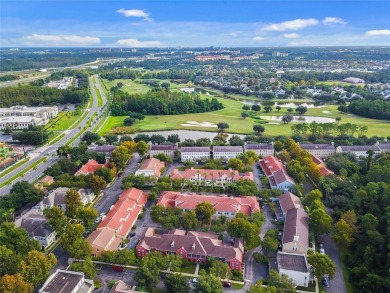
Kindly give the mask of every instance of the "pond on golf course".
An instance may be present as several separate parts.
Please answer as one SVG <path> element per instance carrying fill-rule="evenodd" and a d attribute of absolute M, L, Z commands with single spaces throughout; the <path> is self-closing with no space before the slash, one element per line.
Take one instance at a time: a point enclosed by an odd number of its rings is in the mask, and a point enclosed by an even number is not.
<path fill-rule="evenodd" d="M 326 117 L 312 116 L 293 116 L 293 121 L 291 122 L 303 122 L 310 123 L 316 121 L 314 122 L 321 123 L 331 123 L 337 121 L 333 118 Z M 272 121 L 282 121 L 282 117 L 284 116 L 260 116 L 261 119 Z"/>

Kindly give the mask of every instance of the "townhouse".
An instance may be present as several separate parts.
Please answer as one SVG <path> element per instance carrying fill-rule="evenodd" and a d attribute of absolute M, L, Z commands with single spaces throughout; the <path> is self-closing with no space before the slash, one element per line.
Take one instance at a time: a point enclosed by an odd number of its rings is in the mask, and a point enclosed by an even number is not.
<path fill-rule="evenodd" d="M 336 153 L 351 153 L 355 155 L 358 159 L 364 159 L 368 157 L 369 156 L 368 152 L 370 151 L 374 151 L 374 156 L 378 155 L 381 151 L 377 143 L 373 145 L 369 145 L 351 146 L 338 146 L 336 149 Z"/>
<path fill-rule="evenodd" d="M 245 144 L 244 146 L 244 150 L 245 152 L 249 151 L 253 151 L 259 156 L 263 157 L 270 156 L 274 155 L 274 148 L 273 144 Z"/>
<path fill-rule="evenodd" d="M 336 150 L 333 143 L 331 144 L 299 144 L 300 147 L 308 152 L 312 155 L 321 158 L 326 158 L 335 153 L 337 151 Z"/>
<path fill-rule="evenodd" d="M 204 160 L 210 159 L 210 147 L 182 147 L 181 150 L 181 161 L 183 162 L 190 161 L 194 162 Z"/>
<path fill-rule="evenodd" d="M 150 158 L 154 157 L 154 156 L 159 154 L 163 154 L 167 155 L 173 159 L 176 151 L 178 150 L 178 147 L 175 145 L 150 145 L 149 152 L 149 154 Z"/>
<path fill-rule="evenodd" d="M 39 241 L 39 242 L 44 250 L 56 241 L 56 233 L 53 229 L 47 222 L 46 218 L 40 214 L 31 214 L 22 219 L 20 227 L 25 229 L 31 239 Z"/>
<path fill-rule="evenodd" d="M 61 292 L 66 293 L 91 293 L 94 288 L 94 284 L 93 280 L 85 279 L 84 273 L 80 272 L 61 270 L 57 270 L 56 272 L 49 276 L 50 277 L 46 280 L 41 289 L 38 290 L 38 293 L 57 293 Z"/>
<path fill-rule="evenodd" d="M 263 172 L 268 179 L 271 189 L 279 189 L 283 191 L 287 191 L 292 189 L 295 184 L 294 180 L 288 175 L 286 170 L 283 164 L 276 157 L 272 156 L 268 156 L 258 162 Z"/>
<path fill-rule="evenodd" d="M 135 172 L 135 175 L 140 175 L 142 174 L 146 176 L 153 176 L 158 178 L 161 176 L 161 172 L 164 167 L 165 169 L 165 163 L 155 158 L 149 158 L 151 159 L 146 159 L 142 164 L 140 168 Z"/>
<path fill-rule="evenodd" d="M 214 146 L 213 149 L 213 159 L 223 159 L 228 160 L 232 158 L 235 158 L 239 155 L 243 153 L 243 147 L 241 146 Z"/>

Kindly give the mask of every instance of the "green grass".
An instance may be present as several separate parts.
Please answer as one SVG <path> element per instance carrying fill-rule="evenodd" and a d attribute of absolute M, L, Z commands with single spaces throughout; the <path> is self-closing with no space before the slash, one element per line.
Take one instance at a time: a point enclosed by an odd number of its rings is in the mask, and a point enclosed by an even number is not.
<path fill-rule="evenodd" d="M 95 90 L 98 100 L 98 107 L 102 107 L 103 105 L 103 100 L 100 92 L 96 86 L 94 85 Z"/>
<path fill-rule="evenodd" d="M 122 82 L 124 86 L 120 89 L 124 92 L 132 94 L 141 94 L 146 93 L 152 88 L 145 84 L 138 83 L 129 79 L 117 79 L 112 81 L 104 80 L 104 82 L 109 90 L 112 87 L 117 85 L 117 83 Z"/>
<path fill-rule="evenodd" d="M 244 284 L 242 284 L 232 283 L 232 288 L 236 290 L 239 290 L 243 288 L 244 286 Z"/>
<path fill-rule="evenodd" d="M 316 85 L 335 86 L 333 85 L 342 86 L 351 86 L 351 85 L 363 87 L 365 85 L 363 84 L 352 84 L 347 82 L 341 81 L 335 81 L 331 80 L 329 81 L 325 81 L 317 82 Z"/>
<path fill-rule="evenodd" d="M 75 115 L 74 115 L 76 111 L 67 111 L 63 114 L 58 118 L 58 117 L 54 120 L 53 120 L 45 127 L 49 131 L 61 131 L 66 130 L 74 123 L 80 118 L 82 112 L 80 110 L 79 114 Z"/>
<path fill-rule="evenodd" d="M 34 168 L 41 163 L 47 159 L 45 158 L 41 158 L 36 162 L 32 164 L 32 165 L 15 175 L 11 177 L 11 178 L 4 182 L 0 184 L 0 188 L 4 187 L 5 186 L 13 181 L 18 178 L 21 177 L 30 170 Z"/>
<path fill-rule="evenodd" d="M 22 165 L 28 161 L 29 161 L 29 157 L 27 157 L 23 159 L 7 168 L 1 173 L 0 174 L 0 178 L 1 178 L 8 174 Z"/>
<path fill-rule="evenodd" d="M 50 141 L 49 140 L 49 145 L 55 144 L 56 143 L 60 140 L 66 135 L 64 134 L 62 134 L 58 136 L 57 137 Z"/>
<path fill-rule="evenodd" d="M 95 112 L 88 120 L 85 127 L 81 130 L 79 131 L 77 135 L 76 135 L 65 144 L 66 145 L 70 145 L 72 143 L 88 129 L 92 123 L 92 122 L 96 115 L 97 117 L 97 113 Z"/>
<path fill-rule="evenodd" d="M 180 269 L 181 274 L 182 273 L 193 274 L 195 273 L 196 265 L 195 263 L 187 263 L 189 264 L 182 265 Z"/>

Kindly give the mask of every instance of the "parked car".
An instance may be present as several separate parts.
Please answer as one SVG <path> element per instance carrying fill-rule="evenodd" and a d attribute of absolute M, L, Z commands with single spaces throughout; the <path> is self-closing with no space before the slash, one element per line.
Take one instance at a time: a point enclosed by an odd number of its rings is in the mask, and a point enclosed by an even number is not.
<path fill-rule="evenodd" d="M 230 282 L 224 282 L 223 281 L 222 286 L 226 288 L 230 288 L 232 286 Z"/>
<path fill-rule="evenodd" d="M 192 281 L 192 283 L 198 283 L 198 278 L 193 278 Z"/>
<path fill-rule="evenodd" d="M 320 254 L 325 254 L 325 252 L 324 248 L 320 248 L 319 252 L 320 250 Z"/>
<path fill-rule="evenodd" d="M 129 238 L 131 238 L 135 236 L 136 234 L 137 233 L 133 232 L 129 234 Z"/>
<path fill-rule="evenodd" d="M 103 218 L 105 215 L 105 213 L 100 213 L 100 218 Z"/>
<path fill-rule="evenodd" d="M 323 276 L 322 283 L 324 287 L 329 287 L 329 282 L 328 278 L 324 277 Z"/>
<path fill-rule="evenodd" d="M 125 268 L 120 266 L 113 266 L 112 269 L 113 271 L 120 272 L 124 272 L 125 270 Z"/>
<path fill-rule="evenodd" d="M 94 222 L 96 223 L 96 224 L 100 222 L 101 218 L 99 216 L 97 219 L 96 218 Z"/>

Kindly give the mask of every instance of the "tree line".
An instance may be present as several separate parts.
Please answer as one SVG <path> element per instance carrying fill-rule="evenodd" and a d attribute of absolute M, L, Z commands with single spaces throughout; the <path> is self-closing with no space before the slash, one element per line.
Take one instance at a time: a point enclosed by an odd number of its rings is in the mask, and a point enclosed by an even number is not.
<path fill-rule="evenodd" d="M 111 107 L 111 114 L 114 116 L 124 116 L 129 114 L 129 112 L 135 112 L 152 115 L 169 115 L 193 113 L 199 113 L 219 110 L 223 108 L 223 106 L 216 98 L 208 99 L 202 99 L 199 95 L 179 92 L 172 92 L 165 90 L 150 91 L 145 94 L 128 94 L 118 90 L 114 94 L 113 101 Z"/>
<path fill-rule="evenodd" d="M 377 100 L 373 101 L 367 100 L 358 100 L 350 103 L 348 107 L 348 111 L 351 113 L 361 116 L 376 119 L 386 120 L 390 120 L 390 102 L 386 101 Z"/>

